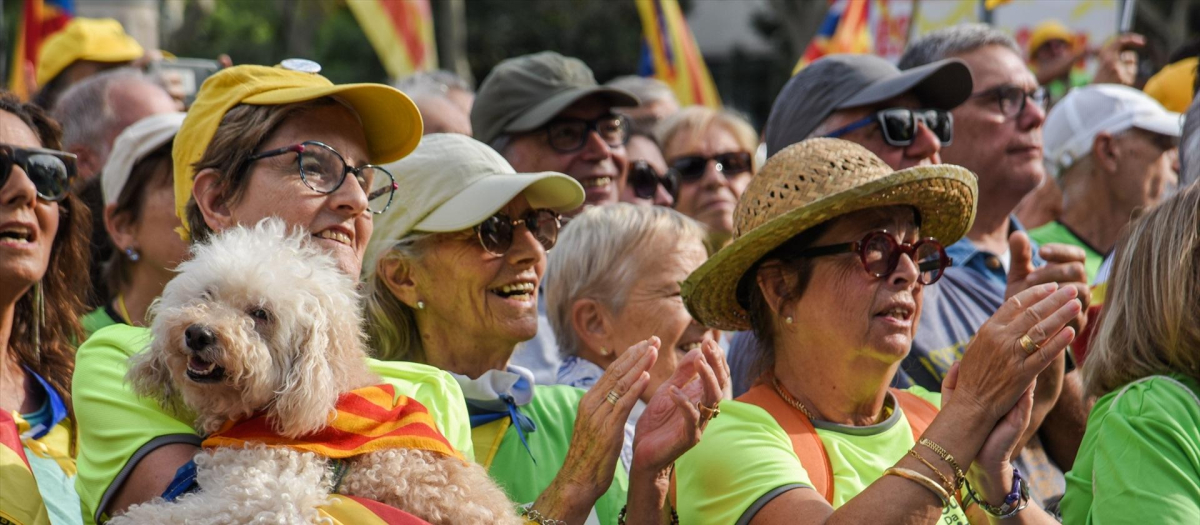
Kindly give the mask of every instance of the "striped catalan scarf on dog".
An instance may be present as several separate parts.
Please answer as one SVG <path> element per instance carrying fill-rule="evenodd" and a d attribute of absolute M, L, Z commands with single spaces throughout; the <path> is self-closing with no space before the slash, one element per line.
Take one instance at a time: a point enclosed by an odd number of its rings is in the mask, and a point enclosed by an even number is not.
<path fill-rule="evenodd" d="M 320 431 L 293 439 L 278 435 L 272 428 L 272 418 L 262 413 L 235 422 L 230 420 L 201 443 L 204 448 L 239 447 L 249 444 L 261 444 L 271 447 L 285 447 L 306 452 L 312 452 L 331 459 L 344 459 L 376 451 L 391 449 L 415 449 L 431 451 L 466 461 L 461 453 L 454 449 L 437 429 L 435 422 L 422 404 L 406 396 L 396 396 L 393 385 L 383 384 L 353 390 L 340 396 L 327 426 Z"/>

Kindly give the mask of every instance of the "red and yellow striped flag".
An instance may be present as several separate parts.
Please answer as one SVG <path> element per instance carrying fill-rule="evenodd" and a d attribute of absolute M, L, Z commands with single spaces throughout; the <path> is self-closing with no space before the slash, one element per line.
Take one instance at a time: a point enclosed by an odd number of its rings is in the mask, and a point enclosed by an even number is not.
<path fill-rule="evenodd" d="M 71 18 L 74 10 L 72 0 L 24 0 L 21 20 L 13 42 L 13 51 L 8 68 L 9 72 L 8 89 L 23 100 L 28 100 L 38 87 L 33 80 L 31 68 L 36 67 L 42 42 L 53 33 L 63 28 Z"/>
<path fill-rule="evenodd" d="M 647 56 L 639 73 L 645 76 L 653 76 L 670 86 L 681 106 L 700 105 L 718 108 L 722 105 L 712 78 L 679 6 L 678 0 L 635 0 L 642 23 Z"/>
<path fill-rule="evenodd" d="M 437 57 L 431 8 L 429 0 L 348 0 L 347 4 L 371 43 L 386 71 L 394 78 L 401 78 L 419 72 L 437 69 Z"/>
<path fill-rule="evenodd" d="M 397 397 L 393 385 L 384 384 L 352 390 L 340 397 L 327 427 L 313 434 L 293 439 L 280 436 L 274 431 L 272 418 L 261 413 L 244 420 L 227 422 L 216 432 L 203 441 L 202 447 L 240 447 L 250 443 L 259 443 L 271 447 L 284 447 L 315 453 L 329 458 L 342 459 L 380 450 L 402 448 L 426 450 L 465 460 L 436 428 L 436 423 L 422 404 L 406 396 Z"/>
<path fill-rule="evenodd" d="M 869 24 L 869 0 L 829 0 L 830 7 L 823 23 L 793 70 L 793 74 L 799 72 L 803 67 L 828 54 L 853 53 L 859 54 L 872 53 L 872 41 Z"/>

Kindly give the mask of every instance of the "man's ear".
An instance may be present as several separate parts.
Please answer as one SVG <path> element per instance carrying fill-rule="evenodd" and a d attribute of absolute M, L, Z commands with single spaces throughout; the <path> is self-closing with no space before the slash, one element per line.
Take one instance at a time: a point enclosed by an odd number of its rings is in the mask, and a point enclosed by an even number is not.
<path fill-rule="evenodd" d="M 392 295 L 409 307 L 415 310 L 418 302 L 423 300 L 419 296 L 412 266 L 410 262 L 394 256 L 386 256 L 378 262 L 376 273 Z"/>
<path fill-rule="evenodd" d="M 220 231 L 236 225 L 226 197 L 224 189 L 219 182 L 219 172 L 211 168 L 206 168 L 195 175 L 192 192 L 193 197 L 206 223 L 212 231 Z"/>
<path fill-rule="evenodd" d="M 1119 155 L 1116 138 L 1106 132 L 1100 132 L 1093 138 L 1092 153 L 1093 159 L 1097 165 L 1107 172 L 1112 173 L 1118 169 L 1117 157 Z"/>
<path fill-rule="evenodd" d="M 75 144 L 67 148 L 67 152 L 77 155 L 76 161 L 77 171 L 82 175 L 86 175 L 90 177 L 99 177 L 104 165 L 99 162 L 99 157 L 90 147 L 85 144 Z"/>
<path fill-rule="evenodd" d="M 123 251 L 127 248 L 132 247 L 136 244 L 135 233 L 136 235 L 136 225 L 131 221 L 129 213 L 118 213 L 116 210 L 116 203 L 105 205 L 103 217 L 105 228 L 114 245 L 119 251 Z"/>
<path fill-rule="evenodd" d="M 616 349 L 611 347 L 615 327 L 610 313 L 607 308 L 594 299 L 587 298 L 576 300 L 570 307 L 570 317 L 571 327 L 588 350 L 599 354 L 602 347 L 608 352 L 612 352 L 625 349 Z"/>

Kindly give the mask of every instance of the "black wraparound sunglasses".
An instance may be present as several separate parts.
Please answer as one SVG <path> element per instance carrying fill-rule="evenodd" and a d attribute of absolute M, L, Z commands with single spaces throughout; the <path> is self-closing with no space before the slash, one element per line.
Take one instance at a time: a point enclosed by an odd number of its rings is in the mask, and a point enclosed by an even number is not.
<path fill-rule="evenodd" d="M 24 148 L 0 143 L 0 189 L 6 185 L 15 165 L 21 167 L 33 184 L 39 197 L 48 201 L 58 201 L 65 197 L 71 181 L 76 176 L 76 155 L 56 150 L 37 148 Z"/>

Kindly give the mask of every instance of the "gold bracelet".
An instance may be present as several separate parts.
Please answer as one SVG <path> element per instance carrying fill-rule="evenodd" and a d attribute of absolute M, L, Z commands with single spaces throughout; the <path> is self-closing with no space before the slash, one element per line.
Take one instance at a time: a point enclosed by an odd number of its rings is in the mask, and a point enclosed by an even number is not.
<path fill-rule="evenodd" d="M 949 495 L 955 492 L 955 485 L 953 481 L 945 476 L 945 475 L 930 462 L 918 453 L 915 448 L 908 449 L 908 454 L 914 457 L 931 470 L 942 480 L 943 486 Z"/>
<path fill-rule="evenodd" d="M 951 503 L 948 493 L 936 482 L 928 477 L 909 469 L 897 467 L 893 467 L 885 470 L 884 475 L 894 475 L 918 483 L 936 495 L 941 500 L 943 508 L 949 507 Z"/>
<path fill-rule="evenodd" d="M 960 488 L 966 478 L 964 473 L 955 460 L 953 456 L 938 444 L 927 438 L 921 437 L 919 443 L 933 451 L 942 459 L 951 466 L 955 474 L 955 487 Z"/>

